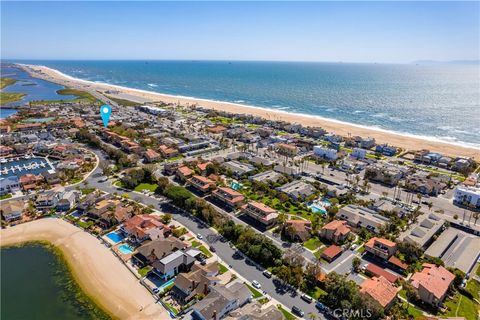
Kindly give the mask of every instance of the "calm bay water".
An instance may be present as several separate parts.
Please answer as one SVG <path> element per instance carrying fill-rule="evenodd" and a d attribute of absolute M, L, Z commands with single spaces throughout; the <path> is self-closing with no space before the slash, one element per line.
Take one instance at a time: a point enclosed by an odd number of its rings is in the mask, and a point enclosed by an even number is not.
<path fill-rule="evenodd" d="M 78 287 L 71 277 L 63 261 L 48 248 L 40 245 L 28 245 L 23 247 L 7 248 L 1 248 L 1 319 L 30 320 L 49 320 L 53 319 L 72 320 L 95 319 L 109 319 L 106 315 L 79 291 Z"/>
<path fill-rule="evenodd" d="M 42 64 L 77 78 L 169 94 L 225 101 L 327 118 L 407 134 L 432 138 L 448 142 L 480 147 L 480 66 L 455 64 L 427 65 L 398 65 L 376 64 L 260 62 L 170 61 L 25 61 L 25 63 Z"/>

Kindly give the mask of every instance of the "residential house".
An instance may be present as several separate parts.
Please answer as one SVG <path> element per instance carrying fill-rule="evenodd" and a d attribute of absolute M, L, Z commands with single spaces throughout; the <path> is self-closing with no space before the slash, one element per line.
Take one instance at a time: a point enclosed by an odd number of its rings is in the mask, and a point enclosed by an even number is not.
<path fill-rule="evenodd" d="M 223 319 L 228 320 L 262 320 L 266 319 L 271 320 L 283 320 L 284 318 L 282 313 L 275 305 L 271 304 L 267 307 L 263 307 L 259 302 L 255 301 L 247 304 L 240 308 L 233 311 L 227 316 Z"/>
<path fill-rule="evenodd" d="M 316 190 L 314 186 L 304 181 L 300 180 L 295 180 L 282 186 L 277 188 L 277 190 L 283 192 L 292 198 L 297 201 L 302 200 L 312 195 L 316 192 Z"/>
<path fill-rule="evenodd" d="M 388 271 L 383 267 L 381 267 L 373 263 L 369 263 L 366 268 L 365 271 L 366 274 L 373 277 L 382 277 L 389 281 L 390 283 L 395 284 L 399 278 L 400 277 L 393 273 Z"/>
<path fill-rule="evenodd" d="M 426 213 L 416 218 L 418 222 L 413 224 L 405 231 L 400 234 L 399 240 L 409 242 L 417 245 L 420 247 L 427 248 L 433 241 L 435 236 L 441 232 L 445 223 L 445 219 L 433 213 Z"/>
<path fill-rule="evenodd" d="M 382 144 L 384 145 L 378 145 L 376 146 L 375 151 L 376 153 L 380 153 L 387 156 L 393 156 L 397 153 L 397 149 L 394 147 L 387 144 Z"/>
<path fill-rule="evenodd" d="M 9 193 L 14 193 L 18 191 L 19 191 L 20 186 L 20 182 L 18 177 L 16 176 L 10 176 L 6 177 L 0 177 L 0 196 L 3 196 Z"/>
<path fill-rule="evenodd" d="M 251 217 L 265 226 L 271 226 L 277 222 L 279 213 L 275 209 L 271 208 L 260 202 L 250 201 L 242 207 L 242 213 L 243 213 Z"/>
<path fill-rule="evenodd" d="M 342 253 L 343 251 L 342 247 L 335 245 L 331 245 L 322 252 L 321 257 L 323 259 L 330 263 L 331 262 L 338 258 Z"/>
<path fill-rule="evenodd" d="M 322 146 L 315 146 L 314 145 L 313 150 L 314 155 L 323 159 L 331 161 L 336 160 L 338 156 L 337 153 L 338 153 L 337 150 L 330 148 L 329 148 Z"/>
<path fill-rule="evenodd" d="M 198 250 L 194 249 L 188 250 L 177 250 L 172 252 L 168 255 L 152 263 L 153 268 L 153 272 L 162 278 L 166 280 L 172 278 L 176 275 L 183 271 L 189 271 L 193 265 L 196 260 L 196 257 L 202 253 Z"/>
<path fill-rule="evenodd" d="M 396 243 L 387 239 L 375 237 L 373 237 L 366 242 L 365 246 L 365 250 L 369 253 L 373 255 L 382 259 L 387 260 L 396 252 L 397 248 Z"/>
<path fill-rule="evenodd" d="M 249 180 L 266 183 L 274 183 L 278 181 L 282 176 L 281 174 L 272 170 L 267 170 L 269 171 L 262 172 L 255 175 L 249 177 Z"/>
<path fill-rule="evenodd" d="M 186 166 L 182 166 L 177 169 L 176 174 L 177 179 L 181 181 L 185 181 L 189 178 L 194 174 L 194 171 L 190 169 L 190 168 Z"/>
<path fill-rule="evenodd" d="M 159 148 L 159 150 L 162 156 L 163 157 L 168 159 L 176 156 L 180 153 L 178 151 L 176 148 L 165 146 L 167 145 L 161 145 Z"/>
<path fill-rule="evenodd" d="M 295 145 L 291 144 L 283 143 L 279 143 L 277 146 L 277 152 L 281 155 L 287 156 L 289 157 L 293 157 L 298 154 L 298 149 Z"/>
<path fill-rule="evenodd" d="M 388 310 L 392 307 L 396 300 L 399 289 L 397 288 L 390 282 L 382 276 L 378 277 L 374 277 L 366 280 L 362 282 L 360 292 L 369 296 L 379 303 L 384 310 Z"/>
<path fill-rule="evenodd" d="M 409 190 L 418 193 L 436 196 L 447 186 L 446 183 L 435 177 L 426 176 L 426 175 L 415 174 L 408 177 L 405 182 L 405 187 Z"/>
<path fill-rule="evenodd" d="M 456 203 L 462 205 L 468 206 L 470 205 L 476 208 L 480 208 L 480 186 L 470 186 L 460 185 L 455 188 L 453 199 L 454 197 L 454 203 Z"/>
<path fill-rule="evenodd" d="M 18 220 L 22 218 L 25 205 L 25 202 L 22 200 L 10 200 L 8 201 L 2 202 L 0 209 L 1 214 L 3 219 L 8 222 Z"/>
<path fill-rule="evenodd" d="M 202 176 L 196 175 L 193 176 L 187 180 L 187 185 L 191 186 L 197 190 L 203 193 L 207 193 L 211 190 L 215 188 L 215 181 L 213 181 L 208 178 Z"/>
<path fill-rule="evenodd" d="M 244 202 L 245 197 L 240 193 L 230 188 L 226 187 L 222 187 L 217 189 L 212 192 L 212 196 L 216 199 L 222 202 L 228 206 L 232 208 L 237 208 L 241 206 Z"/>
<path fill-rule="evenodd" d="M 351 154 L 351 156 L 357 159 L 364 159 L 366 157 L 367 151 L 365 149 L 359 148 L 353 148 L 353 150 Z"/>
<path fill-rule="evenodd" d="M 287 220 L 284 225 L 283 230 L 285 235 L 297 241 L 305 242 L 307 240 L 311 237 L 312 223 L 308 220 Z"/>
<path fill-rule="evenodd" d="M 62 192 L 55 191 L 51 190 L 53 191 L 47 191 L 40 194 L 38 196 L 35 202 L 35 206 L 37 210 L 47 210 L 55 208 L 62 194 Z"/>
<path fill-rule="evenodd" d="M 347 205 L 339 210 L 336 217 L 340 219 L 346 220 L 350 226 L 357 228 L 364 228 L 377 234 L 380 230 L 380 228 L 385 228 L 390 221 L 391 220 L 387 218 L 378 214 L 374 211 L 366 208 L 353 205 Z"/>
<path fill-rule="evenodd" d="M 348 226 L 346 221 L 340 220 L 333 220 L 322 227 L 320 231 L 320 236 L 325 239 L 334 243 L 343 243 L 351 232 L 351 230 Z"/>
<path fill-rule="evenodd" d="M 64 192 L 61 196 L 56 205 L 56 210 L 59 211 L 67 211 L 75 207 L 75 206 L 78 202 L 80 198 L 80 192 L 75 190 L 71 190 L 71 191 Z"/>
<path fill-rule="evenodd" d="M 176 278 L 174 284 L 170 293 L 177 299 L 183 303 L 187 303 L 193 299 L 197 295 L 207 295 L 210 291 L 210 287 L 218 284 L 220 280 L 217 276 L 219 273 L 218 265 L 216 262 L 212 262 L 204 266 L 198 264 L 194 264 L 190 273 L 179 273 Z"/>
<path fill-rule="evenodd" d="M 144 154 L 144 158 L 146 162 L 151 163 L 160 160 L 161 158 L 160 154 L 155 151 L 151 149 L 147 149 L 145 153 Z"/>
<path fill-rule="evenodd" d="M 8 146 L 0 145 L 0 156 L 5 157 L 13 154 L 14 153 L 14 149 Z"/>
<path fill-rule="evenodd" d="M 169 233 L 170 229 L 161 222 L 157 216 L 153 215 L 148 215 L 145 214 L 141 215 L 136 215 L 127 220 L 122 224 L 121 229 L 128 236 L 131 242 L 140 243 L 147 240 L 152 240 L 163 239 Z"/>
<path fill-rule="evenodd" d="M 31 189 L 36 189 L 39 185 L 44 179 L 43 176 L 39 175 L 30 174 L 26 174 L 22 176 L 21 176 L 19 180 L 23 190 L 26 191 L 33 190 Z"/>
<path fill-rule="evenodd" d="M 444 267 L 431 264 L 424 263 L 422 271 L 414 273 L 410 280 L 412 286 L 416 289 L 421 300 L 424 302 L 437 307 L 441 306 L 444 300 L 447 295 L 448 291 L 454 280 L 455 276 Z"/>
<path fill-rule="evenodd" d="M 135 253 L 132 257 L 134 264 L 140 267 L 153 264 L 155 262 L 164 258 L 168 256 L 173 252 L 178 251 L 184 252 L 184 250 L 188 249 L 190 245 L 189 244 L 174 237 L 171 236 L 166 238 L 160 238 L 150 241 L 146 242 L 137 248 Z"/>
<path fill-rule="evenodd" d="M 222 165 L 226 170 L 230 170 L 237 178 L 239 178 L 255 170 L 255 168 L 253 165 L 246 163 L 240 162 L 236 160 L 232 160 L 224 163 Z"/>
<path fill-rule="evenodd" d="M 219 320 L 232 311 L 250 302 L 252 298 L 251 292 L 245 284 L 239 282 L 235 282 L 228 287 L 222 285 L 212 286 L 209 294 L 205 298 L 193 305 L 192 309 L 193 311 L 192 316 L 194 320 Z"/>
<path fill-rule="evenodd" d="M 372 181 L 376 181 L 391 186 L 396 185 L 404 177 L 405 173 L 401 169 L 396 166 L 385 164 L 374 164 L 366 168 L 364 178 Z"/>

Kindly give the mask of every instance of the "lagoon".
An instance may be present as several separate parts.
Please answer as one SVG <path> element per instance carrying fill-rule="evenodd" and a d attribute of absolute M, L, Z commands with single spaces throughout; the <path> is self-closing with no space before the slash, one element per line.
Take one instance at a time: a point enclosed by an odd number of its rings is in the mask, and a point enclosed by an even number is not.
<path fill-rule="evenodd" d="M 27 319 L 46 320 L 55 319 L 70 320 L 93 319 L 110 319 L 107 315 L 100 309 L 81 291 L 69 272 L 62 258 L 51 248 L 40 244 L 30 244 L 20 247 L 2 248 L 1 253 L 1 319 Z"/>

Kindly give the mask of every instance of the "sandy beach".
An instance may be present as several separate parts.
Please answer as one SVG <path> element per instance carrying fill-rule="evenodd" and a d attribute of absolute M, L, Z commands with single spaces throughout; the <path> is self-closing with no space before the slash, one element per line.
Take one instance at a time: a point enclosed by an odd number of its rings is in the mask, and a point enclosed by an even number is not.
<path fill-rule="evenodd" d="M 75 277 L 85 293 L 116 318 L 121 319 L 169 319 L 168 314 L 162 306 L 157 304 L 149 292 L 140 284 L 135 276 L 95 237 L 60 219 L 52 218 L 48 218 L 22 224 L 0 231 L 0 246 L 16 245 L 29 241 L 48 241 L 60 249 L 63 253 Z"/>
<path fill-rule="evenodd" d="M 480 149 L 471 148 L 410 136 L 397 134 L 386 131 L 348 124 L 316 117 L 300 115 L 278 111 L 252 107 L 238 104 L 185 97 L 174 96 L 110 85 L 75 79 L 61 73 L 56 70 L 44 66 L 28 65 L 23 65 L 23 68 L 33 76 L 76 89 L 90 91 L 98 91 L 103 93 L 108 90 L 108 95 L 119 98 L 126 99 L 138 102 L 153 102 L 176 103 L 187 106 L 197 105 L 207 108 L 226 111 L 236 113 L 249 114 L 261 117 L 270 120 L 281 120 L 293 123 L 297 123 L 307 126 L 316 126 L 321 127 L 329 132 L 345 136 L 351 135 L 353 136 L 372 137 L 376 139 L 377 143 L 386 143 L 409 150 L 427 149 L 451 156 L 468 156 L 480 161 Z"/>

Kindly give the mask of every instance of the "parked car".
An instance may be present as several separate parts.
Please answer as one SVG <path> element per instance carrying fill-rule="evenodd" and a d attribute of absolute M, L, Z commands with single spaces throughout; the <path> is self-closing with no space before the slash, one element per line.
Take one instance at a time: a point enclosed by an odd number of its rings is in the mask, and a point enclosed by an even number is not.
<path fill-rule="evenodd" d="M 302 294 L 301 297 L 301 299 L 308 303 L 311 303 L 313 300 L 314 299 L 306 294 Z"/>
<path fill-rule="evenodd" d="M 304 317 L 305 313 L 298 307 L 297 306 L 293 306 L 292 308 L 292 312 L 298 316 L 303 317 Z"/>
<path fill-rule="evenodd" d="M 270 271 L 266 270 L 263 272 L 263 275 L 268 278 L 271 278 L 272 277 L 272 273 Z"/>
<path fill-rule="evenodd" d="M 212 246 L 210 246 L 210 251 L 212 252 L 216 252 L 216 249 Z"/>
<path fill-rule="evenodd" d="M 353 244 L 350 246 L 350 250 L 354 250 L 359 246 L 357 244 Z"/>
<path fill-rule="evenodd" d="M 201 240 L 202 238 L 203 240 L 203 236 L 201 234 L 197 234 L 197 238 Z"/>
<path fill-rule="evenodd" d="M 252 282 L 252 286 L 258 289 L 262 288 L 261 287 L 261 285 L 257 280 L 253 280 Z"/>

